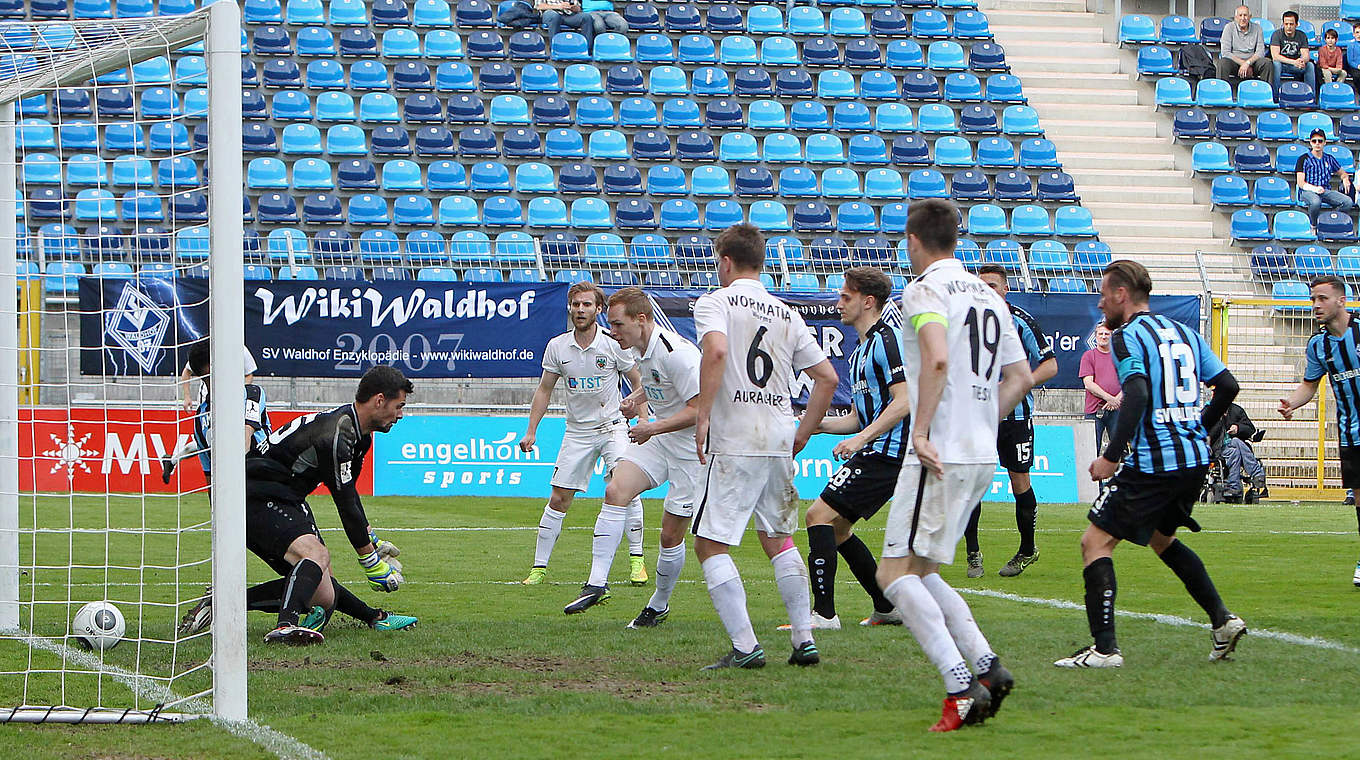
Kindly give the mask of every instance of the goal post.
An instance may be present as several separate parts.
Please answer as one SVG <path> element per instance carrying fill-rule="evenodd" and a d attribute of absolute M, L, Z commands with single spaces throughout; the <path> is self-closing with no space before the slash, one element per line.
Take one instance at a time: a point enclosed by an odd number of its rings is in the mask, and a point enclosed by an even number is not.
<path fill-rule="evenodd" d="M 32 22 L 0 20 L 0 722 L 155 722 L 205 716 L 232 722 L 247 718 L 245 586 L 243 232 L 240 8 L 226 0 L 182 16 Z M 212 481 L 205 487 L 195 458 L 182 456 L 197 420 L 181 409 L 181 371 L 190 345 L 211 336 L 209 385 Z M 71 619 L 84 602 L 112 602 L 125 617 L 126 631 L 117 647 L 86 652 L 76 648 Z M 20 286 L 40 280 L 47 327 L 35 351 L 42 376 L 21 378 Z M 179 633 L 180 617 L 200 601 L 211 584 L 211 632 Z M 169 486 L 161 488 L 161 461 L 180 461 Z M 20 407 L 20 380 L 32 391 L 32 402 Z M 114 307 L 101 298 L 118 291 L 127 299 Z M 199 69 L 178 65 L 192 55 Z"/>

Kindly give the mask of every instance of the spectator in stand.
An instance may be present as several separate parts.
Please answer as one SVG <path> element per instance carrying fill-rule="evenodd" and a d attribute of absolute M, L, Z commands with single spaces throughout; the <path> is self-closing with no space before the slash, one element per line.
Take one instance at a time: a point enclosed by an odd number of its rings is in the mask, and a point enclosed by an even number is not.
<path fill-rule="evenodd" d="M 1271 62 L 1266 56 L 1267 50 L 1261 27 L 1253 22 L 1251 10 L 1243 4 L 1236 9 L 1234 17 L 1235 23 L 1225 29 L 1221 39 L 1220 57 L 1216 62 L 1217 77 L 1226 81 L 1231 78 L 1267 80 L 1272 70 Z"/>
<path fill-rule="evenodd" d="M 1353 88 L 1360 87 L 1360 20 L 1353 21 L 1353 39 L 1344 49 L 1344 67 Z M 1357 95 L 1360 96 L 1360 90 L 1357 90 Z"/>
<path fill-rule="evenodd" d="M 1300 80 L 1312 87 L 1316 86 L 1315 68 L 1310 56 L 1307 35 L 1298 30 L 1298 13 L 1287 9 L 1282 15 L 1281 28 L 1276 30 L 1270 42 L 1270 51 L 1274 69 L 1273 91 L 1278 99 L 1282 80 L 1286 78 Z"/>
<path fill-rule="evenodd" d="M 1102 451 L 1110 431 L 1114 428 L 1122 398 L 1122 389 L 1110 350 L 1111 330 L 1102 323 L 1096 326 L 1094 337 L 1094 347 L 1087 350 L 1080 359 L 1079 376 L 1085 388 L 1085 418 L 1095 421 L 1095 451 Z"/>
<path fill-rule="evenodd" d="M 526 0 L 506 0 L 498 5 L 497 21 L 501 24 L 512 28 L 534 28 L 539 26 L 541 22 L 541 16 L 531 3 Z"/>
<path fill-rule="evenodd" d="M 1315 229 L 1323 203 L 1342 212 L 1348 212 L 1356 205 L 1352 197 L 1354 193 L 1350 177 L 1333 156 L 1324 152 L 1327 137 L 1323 129 L 1313 129 L 1309 137 L 1310 152 L 1301 155 L 1296 164 L 1296 183 L 1299 190 L 1300 201 L 1306 205 L 1309 218 Z M 1331 178 L 1340 174 L 1342 191 L 1331 190 Z"/>
<path fill-rule="evenodd" d="M 553 37 L 564 27 L 570 30 L 577 31 L 585 37 L 588 51 L 592 49 L 592 44 L 595 31 L 593 17 L 583 11 L 579 0 L 537 0 L 535 7 L 542 15 L 543 24 L 547 33 L 548 43 L 551 47 Z"/>
<path fill-rule="evenodd" d="M 1335 29 L 1328 29 L 1325 34 L 1325 44 L 1318 52 L 1317 65 L 1321 72 L 1323 83 L 1344 82 L 1347 76 L 1345 69 L 1345 55 L 1343 50 L 1336 45 L 1339 37 Z"/>
<path fill-rule="evenodd" d="M 611 0 L 582 0 L 582 9 L 592 17 L 594 26 L 594 34 L 598 35 L 607 32 L 628 33 L 629 27 L 623 16 L 615 11 L 614 4 Z"/>

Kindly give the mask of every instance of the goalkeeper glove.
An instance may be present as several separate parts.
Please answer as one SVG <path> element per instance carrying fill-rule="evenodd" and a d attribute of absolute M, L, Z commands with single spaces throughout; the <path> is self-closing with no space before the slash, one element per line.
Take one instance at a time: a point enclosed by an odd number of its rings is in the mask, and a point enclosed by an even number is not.
<path fill-rule="evenodd" d="M 361 556 L 357 559 L 363 568 L 371 589 L 390 593 L 397 590 L 404 581 L 404 578 L 399 570 L 393 567 L 379 556 L 376 551 L 368 554 Z"/>
<path fill-rule="evenodd" d="M 370 540 L 379 556 L 385 559 L 399 556 L 401 551 L 396 545 L 391 542 L 379 538 L 375 531 L 370 528 L 369 535 Z"/>

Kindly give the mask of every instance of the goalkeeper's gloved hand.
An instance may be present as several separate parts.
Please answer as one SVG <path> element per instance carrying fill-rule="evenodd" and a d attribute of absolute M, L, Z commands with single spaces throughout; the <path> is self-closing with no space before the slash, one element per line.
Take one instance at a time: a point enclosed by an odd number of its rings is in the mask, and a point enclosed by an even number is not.
<path fill-rule="evenodd" d="M 391 592 L 398 590 L 404 579 L 399 569 L 393 567 L 379 556 L 376 551 L 357 558 L 363 568 L 371 588 L 378 591 Z"/>
<path fill-rule="evenodd" d="M 379 538 L 375 531 L 370 528 L 369 535 L 370 540 L 373 545 L 378 556 L 385 559 L 399 556 L 401 551 L 396 545 L 391 542 Z"/>

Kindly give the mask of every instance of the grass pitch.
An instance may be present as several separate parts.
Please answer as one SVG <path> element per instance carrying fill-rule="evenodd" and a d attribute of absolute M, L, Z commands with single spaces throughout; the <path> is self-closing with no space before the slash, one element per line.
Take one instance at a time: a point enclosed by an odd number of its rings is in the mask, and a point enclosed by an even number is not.
<path fill-rule="evenodd" d="M 943 695 L 938 675 L 903 627 L 866 629 L 854 625 L 871 607 L 843 566 L 837 582 L 838 609 L 847 629 L 817 636 L 824 663 L 808 670 L 784 665 L 790 640 L 773 628 L 785 619 L 768 563 L 752 536 L 736 553 L 755 626 L 770 663 L 763 671 L 698 672 L 729 648 L 691 553 L 666 623 L 650 632 L 624 629 L 653 591 L 626 585 L 627 559 L 619 553 L 610 603 L 573 617 L 560 612 L 585 578 L 596 502 L 578 499 L 554 555 L 547 586 L 518 586 L 529 567 L 541 499 L 369 499 L 366 506 L 376 527 L 402 548 L 408 584 L 391 597 L 368 591 L 340 533 L 334 511 L 323 497 L 312 502 L 333 549 L 337 575 L 368 602 L 421 617 L 416 630 L 378 634 L 337 616 L 320 648 L 274 650 L 259 643 L 274 618 L 257 612 L 249 617 L 251 717 L 333 758 L 539 758 L 657 756 L 732 758 L 841 757 L 1080 757 L 1112 753 L 1125 757 L 1341 758 L 1355 756 L 1353 683 L 1360 674 L 1359 592 L 1350 582 L 1358 547 L 1354 511 L 1337 505 L 1202 506 L 1196 513 L 1206 532 L 1184 538 L 1203 558 L 1230 608 L 1252 627 L 1232 663 L 1210 664 L 1208 631 L 1169 620 L 1121 617 L 1117 625 L 1127 665 L 1116 671 L 1064 672 L 1050 663 L 1088 642 L 1084 612 L 1056 605 L 1082 602 L 1078 536 L 1085 525 L 1083 505 L 1040 507 L 1040 561 L 1016 579 L 996 577 L 1017 544 L 1010 505 L 988 504 L 982 522 L 987 575 L 971 582 L 957 565 L 944 574 L 967 598 L 986 635 L 1017 677 L 1017 687 L 995 720 L 950 735 L 929 735 Z M 275 755 L 204 721 L 160 726 L 0 726 L 0 745 L 26 758 L 261 758 Z M 1120 610 L 1204 620 L 1177 580 L 1149 550 L 1123 545 L 1116 553 Z M 173 543 L 80 537 L 42 544 L 43 562 L 112 560 L 130 565 L 172 557 Z M 173 601 L 174 582 L 189 589 L 207 577 L 206 567 L 183 571 L 111 572 L 129 599 Z M 105 705 L 129 701 L 125 687 L 113 681 L 71 677 L 51 698 L 87 706 L 102 687 Z M 152 671 L 168 665 L 169 649 L 125 644 L 107 655 L 110 663 Z M 131 630 L 167 637 L 176 609 L 123 605 Z M 0 670 L 23 669 L 31 654 L 17 641 L 0 641 Z M 59 636 L 65 624 L 64 607 L 43 606 L 35 633 Z M 0 702 L 7 706 L 25 698 L 23 678 L 0 675 Z M 647 563 L 655 563 L 659 503 L 648 501 Z M 63 572 L 37 588 L 39 598 L 66 599 Z M 860 531 L 875 553 L 881 545 L 881 517 Z M 206 679 L 191 674 L 171 686 L 182 695 L 204 687 Z M 178 656 L 202 659 L 206 642 L 182 643 Z M 82 570 L 69 576 L 75 583 L 100 582 L 104 571 Z M 251 582 L 269 579 L 269 570 L 252 558 Z M 33 666 L 60 662 L 39 652 Z"/>

